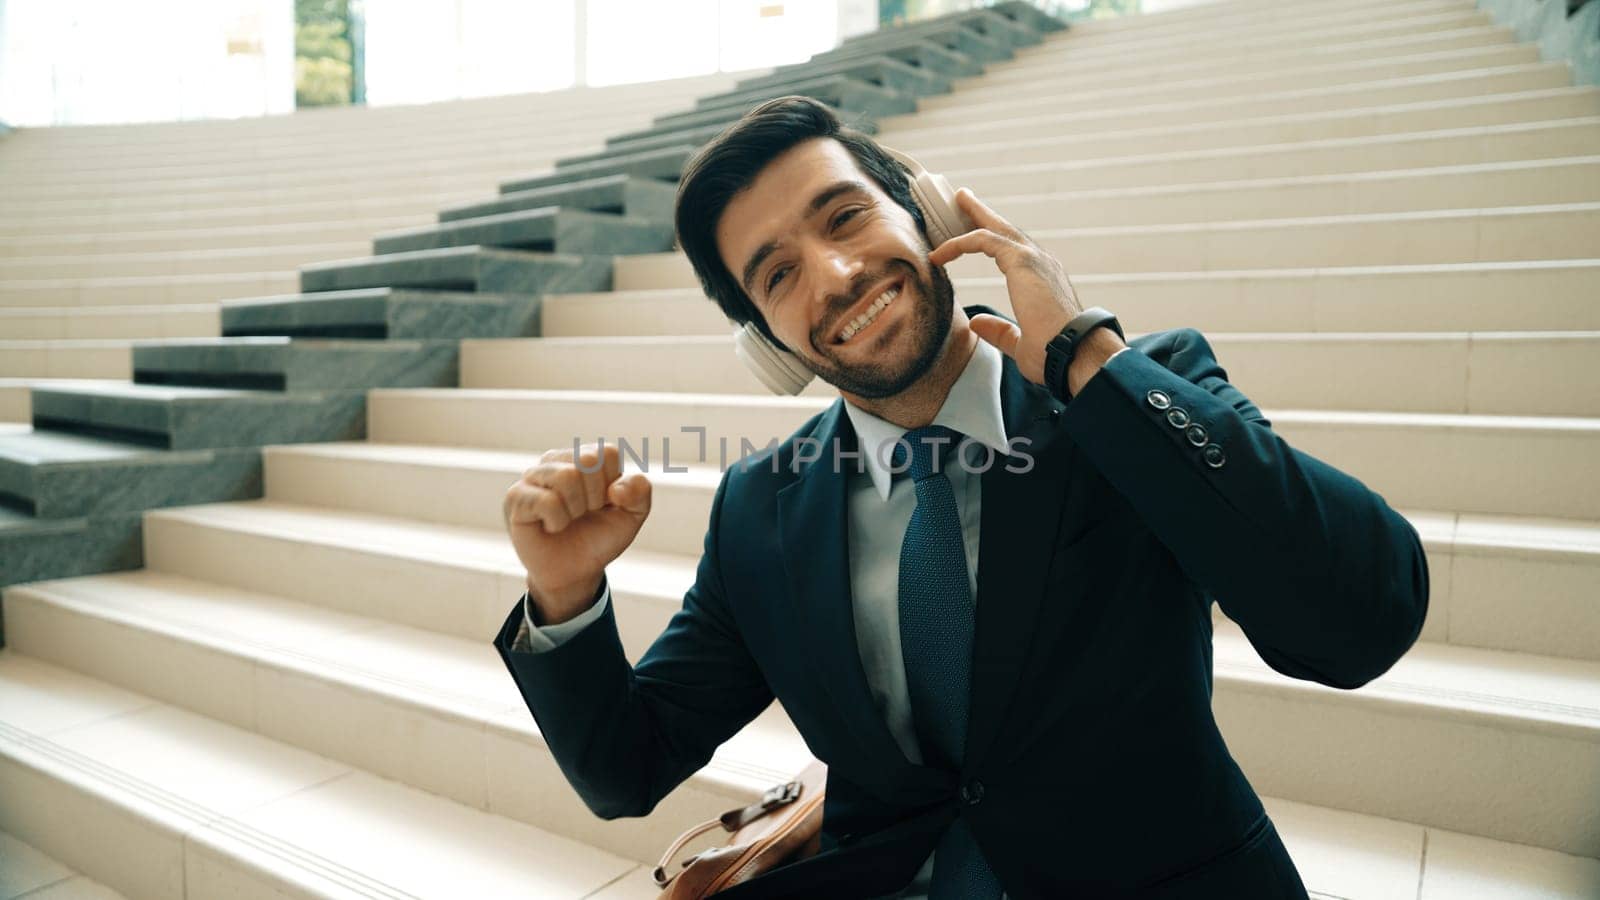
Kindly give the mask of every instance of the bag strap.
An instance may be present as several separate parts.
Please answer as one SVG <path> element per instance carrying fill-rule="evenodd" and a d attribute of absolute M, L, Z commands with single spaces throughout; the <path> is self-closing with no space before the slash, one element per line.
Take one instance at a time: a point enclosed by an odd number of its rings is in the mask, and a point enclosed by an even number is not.
<path fill-rule="evenodd" d="M 727 811 L 717 818 L 697 825 L 680 835 L 666 851 L 653 872 L 655 883 L 660 887 L 666 888 L 679 873 L 667 874 L 670 861 L 689 841 L 702 834 L 719 826 L 730 834 L 777 809 L 794 802 L 801 795 L 801 784 L 798 779 L 768 789 L 756 803 Z M 680 865 L 686 868 L 698 858 L 698 854 L 684 860 Z"/>

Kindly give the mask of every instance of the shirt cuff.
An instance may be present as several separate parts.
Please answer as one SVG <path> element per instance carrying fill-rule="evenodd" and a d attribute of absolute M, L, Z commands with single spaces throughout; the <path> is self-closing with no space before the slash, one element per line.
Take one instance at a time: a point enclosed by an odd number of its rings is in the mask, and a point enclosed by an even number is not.
<path fill-rule="evenodd" d="M 540 626 L 535 623 L 527 592 L 522 597 L 523 621 L 512 643 L 512 649 L 524 652 L 546 652 L 554 649 L 573 637 L 602 616 L 610 599 L 609 582 L 603 576 L 597 599 L 588 609 L 568 621 L 552 625 Z"/>

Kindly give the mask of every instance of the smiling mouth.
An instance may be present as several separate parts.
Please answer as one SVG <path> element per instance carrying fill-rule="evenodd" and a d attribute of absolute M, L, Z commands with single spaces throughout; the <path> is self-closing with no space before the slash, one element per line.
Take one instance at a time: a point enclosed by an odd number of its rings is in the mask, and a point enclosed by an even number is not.
<path fill-rule="evenodd" d="M 880 293 L 862 312 L 855 316 L 835 335 L 834 344 L 846 344 L 873 323 L 882 312 L 903 293 L 904 281 L 900 280 L 893 283 Z"/>

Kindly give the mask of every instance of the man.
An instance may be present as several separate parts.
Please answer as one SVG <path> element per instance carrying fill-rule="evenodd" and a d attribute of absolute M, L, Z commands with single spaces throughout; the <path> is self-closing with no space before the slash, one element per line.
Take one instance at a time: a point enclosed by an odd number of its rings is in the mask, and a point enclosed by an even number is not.
<path fill-rule="evenodd" d="M 1260 802 L 1229 755 L 1211 716 L 1211 602 L 1216 601 L 1278 672 L 1352 689 L 1385 672 L 1417 639 L 1427 607 L 1429 574 L 1415 529 L 1358 481 L 1286 445 L 1227 377 L 1199 332 L 1186 328 L 1125 340 L 1105 326 L 1084 334 L 1056 392 L 1046 388 L 1047 343 L 1082 311 L 1062 266 L 967 190 L 957 203 L 976 229 L 931 248 L 902 168 L 812 100 L 785 97 L 754 110 L 700 153 L 684 173 L 677 210 L 678 238 L 708 293 L 735 322 L 751 322 L 840 391 L 840 399 L 777 448 L 729 469 L 717 490 L 696 580 L 668 627 L 634 668 L 624 658 L 602 570 L 632 541 L 650 507 L 651 485 L 641 472 L 622 477 L 615 450 L 551 451 L 506 494 L 507 529 L 528 573 L 528 587 L 495 642 L 567 778 L 597 816 L 642 816 L 776 696 L 828 773 L 822 852 L 729 892 L 739 896 L 1126 897 L 1305 897 L 1305 890 Z M 974 251 L 991 257 L 1003 274 L 1017 320 L 957 307 L 944 264 Z M 907 447 L 839 465 L 837 449 L 874 451 L 901 438 Z"/>

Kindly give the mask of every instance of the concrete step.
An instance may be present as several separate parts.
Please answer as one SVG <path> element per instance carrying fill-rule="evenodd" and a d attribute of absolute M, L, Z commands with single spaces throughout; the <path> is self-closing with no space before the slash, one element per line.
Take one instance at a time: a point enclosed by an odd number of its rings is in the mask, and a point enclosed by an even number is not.
<path fill-rule="evenodd" d="M 845 46 L 814 55 L 810 60 L 776 67 L 769 75 L 740 80 L 735 86 L 736 90 L 758 87 L 765 82 L 779 81 L 808 72 L 824 71 L 826 67 L 855 62 L 874 57 L 885 57 L 949 79 L 978 76 L 984 71 L 983 58 L 952 48 L 948 39 L 940 40 L 925 37 L 920 39 L 906 39 L 873 45 Z"/>
<path fill-rule="evenodd" d="M 214 250 L 186 250 L 0 259 L 0 279 L 10 282 L 47 279 L 208 275 L 294 268 L 303 264 L 349 256 L 365 251 L 366 242 L 356 242 L 236 248 Z"/>
<path fill-rule="evenodd" d="M 646 819 L 596 821 L 573 791 L 558 795 L 547 782 L 560 774 L 503 663 L 488 640 L 446 635 L 208 582 L 148 571 L 28 585 L 5 592 L 9 648 L 26 656 L 72 669 L 185 709 L 471 807 L 540 827 L 632 860 L 651 860 L 690 822 L 705 821 L 787 779 L 810 761 L 810 755 L 777 705 L 720 748 L 713 761 Z M 63 655 L 65 634 L 124 648 L 107 659 L 88 661 Z M 465 762 L 488 756 L 511 762 L 496 775 L 462 775 Z M 429 734 L 426 745 L 405 753 L 373 734 Z M 228 686 L 263 679 L 255 689 L 236 695 Z M 658 603 L 648 618 L 669 617 L 673 610 Z M 370 723 L 373 733 L 348 728 L 350 722 Z M 106 594 L 117 598 L 104 605 L 95 601 Z M 535 790 L 546 802 L 529 802 Z"/>
<path fill-rule="evenodd" d="M 1600 519 L 1600 486 L 1587 476 L 1600 446 L 1600 420 L 1585 418 L 1298 410 L 1268 408 L 1263 409 L 1277 433 L 1293 446 L 1357 478 L 1397 506 L 1574 519 Z M 534 451 L 599 440 L 627 441 L 636 456 L 679 464 L 739 459 L 783 438 L 827 405 L 825 398 L 617 391 L 464 390 L 374 390 L 368 396 L 368 434 L 373 441 Z"/>
<path fill-rule="evenodd" d="M 238 297 L 262 296 L 293 290 L 298 279 L 295 273 L 279 270 L 209 275 L 100 277 L 29 280 L 0 283 L 0 308 L 53 306 L 60 307 L 143 306 L 157 304 L 191 304 Z"/>
<path fill-rule="evenodd" d="M 43 339 L 39 340 L 0 340 L 0 376 L 9 378 L 92 379 L 125 380 L 132 377 L 132 341 L 128 339 Z"/>
<path fill-rule="evenodd" d="M 386 287 L 534 294 L 567 290 L 601 290 L 610 287 L 611 259 L 489 248 L 469 245 L 394 253 L 358 259 L 341 260 L 302 267 L 299 288 L 304 293 Z"/>
<path fill-rule="evenodd" d="M 1271 673 L 1236 630 L 1217 628 L 1215 691 L 1223 733 L 1249 776 L 1309 794 L 1330 792 L 1318 784 L 1339 784 L 1346 807 L 1369 813 L 1379 808 L 1398 818 L 1576 854 L 1593 845 L 1597 823 L 1587 798 L 1600 777 L 1589 763 L 1600 740 L 1600 663 L 1422 643 L 1387 675 L 1357 692 L 1334 691 Z M 221 583 L 251 591 L 270 565 L 338 574 L 339 584 L 358 584 L 367 572 L 388 591 L 369 584 L 362 599 L 321 589 L 343 611 L 362 601 L 398 611 L 419 600 L 439 607 L 447 596 L 456 617 L 469 615 L 467 602 L 499 582 L 520 583 L 517 563 L 501 530 L 447 528 L 369 515 L 320 510 L 264 502 L 192 507 L 150 514 L 146 532 L 152 566 L 161 571 L 210 581 L 213 569 L 225 569 Z M 638 566 L 618 564 L 609 574 L 625 641 L 658 634 L 693 576 L 695 557 L 650 554 Z M 1280 753 L 1279 727 L 1294 727 L 1297 753 Z M 520 593 L 519 589 L 500 594 L 500 617 Z M 200 560 L 168 569 L 167 553 Z M 323 603 L 291 594 L 299 585 L 287 584 L 272 595 Z M 1494 749 L 1513 740 L 1522 749 L 1513 758 Z M 663 599 L 659 606 L 635 601 L 639 590 Z M 406 573 L 395 570 L 396 559 L 414 560 Z M 1367 777 L 1352 787 L 1348 774 L 1363 771 Z M 180 539 L 182 550 L 156 549 Z M 426 573 L 433 578 L 426 586 L 415 583 Z M 159 530 L 179 520 L 188 527 Z M 1470 790 L 1474 803 L 1459 801 Z M 1387 739 L 1403 731 L 1399 744 Z"/>
<path fill-rule="evenodd" d="M 134 381 L 141 384 L 239 388 L 289 392 L 357 389 L 380 386 L 452 387 L 458 383 L 459 340 L 340 340 L 262 336 L 182 339 L 142 342 L 133 348 Z"/>
<path fill-rule="evenodd" d="M 539 334 L 540 297 L 526 294 L 506 294 L 378 287 L 225 301 L 221 308 L 221 331 L 227 337 L 285 335 L 299 337 L 387 339 L 440 339 Z"/>
<path fill-rule="evenodd" d="M 291 393 L 103 382 L 94 387 L 33 389 L 33 423 L 36 429 L 103 437 L 161 449 L 184 450 L 235 447 L 255 447 L 270 443 L 359 439 L 365 436 L 364 391 L 322 391 Z"/>
<path fill-rule="evenodd" d="M 670 220 L 653 220 L 551 206 L 455 220 L 382 233 L 372 240 L 373 253 L 380 255 L 470 245 L 531 250 L 565 254 L 616 255 L 669 250 L 673 245 L 673 227 Z"/>
<path fill-rule="evenodd" d="M 1022 83 L 1004 82 L 990 86 L 981 83 L 970 85 L 958 93 L 928 98 L 918 106 L 933 111 L 957 107 L 972 110 L 994 106 L 996 113 L 1042 103 L 1053 109 L 1100 107 L 1193 97 L 1217 98 L 1261 93 L 1262 72 L 1245 70 L 1220 73 L 1175 73 L 1154 89 L 1150 81 L 1132 75 L 1120 78 L 1103 76 L 1075 87 L 1068 103 L 1062 103 L 1060 84 L 1068 75 Z M 1540 57 L 1536 46 L 1514 43 L 1334 62 L 1301 61 L 1290 66 L 1279 62 L 1272 68 L 1272 90 L 1281 91 L 1362 83 L 1537 63 Z"/>
<path fill-rule="evenodd" d="M 491 201 L 479 201 L 442 210 L 436 215 L 439 221 L 446 222 L 551 206 L 615 213 L 631 217 L 668 222 L 672 221 L 676 187 L 658 180 L 620 175 L 611 175 L 505 195 Z"/>
<path fill-rule="evenodd" d="M 1260 405 L 1294 409 L 1526 415 L 1600 418 L 1600 375 L 1590 363 L 1600 357 L 1600 331 L 1403 332 L 1279 333 L 1206 331 L 1206 336 L 1237 387 Z M 466 340 L 461 343 L 461 384 L 462 388 L 627 391 L 646 384 L 654 391 L 719 394 L 767 394 L 766 389 L 734 354 L 732 336 L 723 330 L 704 336 L 612 336 Z M 818 378 L 807 389 L 807 395 L 831 398 L 837 391 Z M 1161 324 L 1144 322 L 1126 327 L 1130 338 Z"/>
<path fill-rule="evenodd" d="M 591 162 L 567 166 L 555 171 L 502 182 L 499 187 L 500 194 L 507 195 L 543 188 L 560 186 L 601 177 L 619 175 L 674 181 L 679 177 L 682 166 L 694 148 L 688 145 L 673 145 L 667 147 L 595 160 Z"/>
<path fill-rule="evenodd" d="M 1430 607 L 1422 641 L 1600 661 L 1600 606 L 1591 589 L 1600 577 L 1600 522 L 1402 509 L 1422 539 L 1430 570 Z M 401 518 L 447 526 L 491 530 L 504 527 L 499 504 L 508 486 L 517 481 L 536 458 L 531 452 L 381 443 L 335 443 L 264 448 L 266 496 L 271 502 Z M 633 546 L 640 550 L 697 557 L 718 478 L 716 469 L 690 465 L 686 473 L 667 472 L 658 464 L 649 473 L 654 491 L 651 515 Z"/>
<path fill-rule="evenodd" d="M 260 452 L 255 449 L 206 449 L 177 451 L 159 450 L 138 444 L 57 431 L 30 429 L 0 434 L 0 500 L 11 509 L 42 520 L 57 520 L 112 513 L 136 513 L 147 508 L 260 497 L 262 490 Z"/>
<path fill-rule="evenodd" d="M 1207 332 L 1309 332 L 1545 331 L 1600 330 L 1600 313 L 1589 300 L 1600 269 L 1600 259 L 1420 265 L 1095 274 L 1072 274 L 1073 285 L 1085 306 L 1104 306 L 1129 322 L 1151 330 L 1188 326 Z M 543 300 L 543 336 L 681 335 L 723 334 L 732 331 L 722 313 L 703 293 L 685 264 L 672 255 L 618 259 L 614 293 L 550 295 Z M 958 302 L 1008 309 L 1010 301 L 1000 275 L 954 279 Z M 1519 298 L 1515 306 L 1504 301 L 1510 295 Z"/>
<path fill-rule="evenodd" d="M 1599 257 L 1600 203 L 1575 203 L 1538 206 L 1364 214 L 1183 224 L 1040 229 L 1029 232 L 1032 240 L 1060 260 L 1072 275 L 1307 268 L 1430 265 L 1522 261 L 1584 260 Z M 674 253 L 618 258 L 615 285 L 618 290 L 692 287 L 698 284 L 684 256 Z M 952 278 L 984 277 L 999 274 L 992 260 L 965 255 L 946 266 Z"/>
<path fill-rule="evenodd" d="M 97 233 L 132 234 L 181 230 L 286 225 L 303 229 L 323 228 L 330 222 L 363 221 L 379 217 L 427 217 L 438 207 L 467 202 L 482 196 L 478 191 L 459 191 L 442 194 L 370 197 L 354 201 L 333 201 L 327 200 L 276 202 L 269 195 L 231 206 L 159 211 L 121 210 L 110 204 L 88 212 L 64 212 L 30 215 L 26 221 L 0 220 L 0 234 L 22 239 L 30 235 L 51 236 Z"/>
<path fill-rule="evenodd" d="M 14 898 L 31 897 L 41 900 L 125 900 L 124 896 L 76 872 L 31 846 L 8 834 L 0 833 L 0 872 L 5 872 L 4 881 L 0 881 L 0 897 L 10 900 Z"/>
<path fill-rule="evenodd" d="M 74 387 L 97 381 L 96 379 L 53 379 L 33 377 L 0 377 L 0 433 L 13 433 L 20 430 L 31 430 L 31 386 L 51 386 Z M 119 377 L 118 382 L 128 380 Z M 131 358 L 128 365 L 131 371 Z"/>
<path fill-rule="evenodd" d="M 0 656 L 0 693 L 6 698 L 3 761 L 6 779 L 28 803 L 3 808 L 7 828 L 87 873 L 150 897 L 194 895 L 218 896 L 275 890 L 319 895 L 457 897 L 465 867 L 472 867 L 474 896 L 593 897 L 646 900 L 657 895 L 646 865 L 552 833 L 449 801 L 43 661 L 9 652 Z M 1581 900 L 1600 884 L 1600 862 L 1423 826 L 1266 797 L 1264 801 L 1304 879 L 1317 896 L 1459 898 L 1495 900 L 1532 896 Z M 535 802 L 524 781 L 494 796 L 496 804 Z M 85 841 L 81 822 L 103 822 L 102 812 L 118 824 L 90 832 L 104 841 Z M 29 815 L 61 807 L 74 811 L 74 817 Z M 526 777 L 526 753 L 509 762 Z"/>
<path fill-rule="evenodd" d="M 1358 35 L 1374 38 L 1491 24 L 1493 20 L 1489 13 L 1462 2 L 1422 2 L 1328 6 L 1315 11 L 1281 9 L 1276 17 L 1257 12 L 1232 24 L 1215 27 L 1176 28 L 1130 32 L 1117 36 L 1067 32 L 1044 45 L 1019 54 L 1010 67 L 1047 70 L 1065 58 L 1114 60 L 1127 67 L 1147 55 L 1158 59 L 1184 46 L 1208 48 L 1217 57 L 1275 42 L 1281 45 L 1310 44 L 1309 35 L 1325 36 L 1329 42 L 1337 42 Z"/>
<path fill-rule="evenodd" d="M 817 79 L 837 76 L 862 81 L 901 95 L 920 98 L 950 92 L 950 79 L 884 56 L 856 60 L 834 61 L 820 63 L 798 73 L 765 76 L 752 85 L 697 99 L 694 108 L 698 110 L 745 108 L 768 98 L 790 94 L 793 88 L 811 83 Z"/>
<path fill-rule="evenodd" d="M 916 43 L 929 43 L 984 65 L 1013 58 L 1016 52 L 1009 42 L 998 36 L 991 36 L 961 22 L 949 21 L 926 21 L 889 29 L 881 29 L 848 38 L 836 48 L 813 55 L 812 61 L 848 58 L 865 54 L 893 52 L 900 48 Z M 806 64 L 799 63 L 777 68 L 774 72 L 794 69 Z"/>
<path fill-rule="evenodd" d="M 881 34 L 890 33 L 899 38 L 922 37 L 940 33 L 951 25 L 957 25 L 974 31 L 994 42 L 1014 50 L 1039 44 L 1044 37 L 1040 30 L 1031 24 L 1022 24 L 996 10 L 979 8 L 917 22 L 899 24 L 889 31 L 871 32 L 849 38 L 840 46 L 853 48 L 859 43 L 871 41 Z"/>
<path fill-rule="evenodd" d="M 100 514 L 95 516 L 51 519 L 36 517 L 11 505 L 0 504 L 0 587 L 44 579 L 135 569 L 143 565 L 141 529 L 142 512 Z M 0 617 L 0 645 L 3 645 L 3 617 Z"/>
<path fill-rule="evenodd" d="M 1114 120 L 1110 129 L 1048 136 L 1055 127 L 1027 127 L 1028 120 L 1000 122 L 980 140 L 967 139 L 952 146 L 950 129 L 921 130 L 883 138 L 937 170 L 989 169 L 997 158 L 1019 165 L 1149 156 L 1150 147 L 1160 147 L 1166 153 L 1260 147 L 1268 154 L 1297 144 L 1327 141 L 1391 138 L 1468 129 L 1525 126 L 1600 115 L 1600 88 L 1528 92 L 1490 97 L 1316 113 L 1269 116 L 1215 123 L 1207 122 L 1155 127 L 1142 122 L 1124 129 Z"/>
<path fill-rule="evenodd" d="M 1288 67 L 1414 55 L 1424 53 L 1515 44 L 1515 32 L 1507 26 L 1488 24 L 1396 34 L 1377 38 L 1349 32 L 1314 45 L 1283 48 L 1260 40 L 1248 41 L 1224 55 L 1185 59 L 1181 52 L 1149 52 L 1136 57 L 1139 71 L 1160 78 L 1192 78 L 1250 71 L 1270 72 L 1281 66 Z M 1131 81 L 1132 70 L 1115 66 L 1103 60 L 1078 61 L 1070 51 L 1056 58 L 993 66 L 980 77 L 956 81 L 955 90 L 1013 84 L 1020 87 L 1064 78 L 1096 88 Z"/>
<path fill-rule="evenodd" d="M 1536 90 L 1573 88 L 1567 63 L 1538 62 L 1519 65 L 1358 82 L 1350 84 L 1277 91 L 1267 81 L 1265 90 L 1231 96 L 1210 97 L 1202 95 L 1180 99 L 1150 97 L 1109 110 L 1102 106 L 1073 106 L 1069 96 L 1056 104 L 1027 103 L 1001 108 L 988 103 L 980 108 L 927 110 L 916 115 L 878 121 L 886 140 L 902 128 L 958 128 L 974 121 L 1004 123 L 1023 118 L 1060 128 L 1069 120 L 1081 125 L 1110 118 L 1125 128 L 1159 122 L 1171 127 L 1199 122 L 1224 122 L 1233 119 L 1354 109 L 1399 104 L 1408 104 Z"/>
<path fill-rule="evenodd" d="M 915 98 L 857 79 L 841 76 L 824 76 L 787 84 L 781 93 L 770 93 L 765 96 L 799 95 L 813 98 L 833 108 L 846 120 L 873 122 L 888 116 L 912 113 L 919 107 Z M 652 126 L 616 135 L 617 142 L 629 142 L 665 133 L 704 126 L 729 123 L 741 116 L 746 109 L 765 97 L 745 103 L 693 110 L 658 117 Z"/>
<path fill-rule="evenodd" d="M 185 187 L 170 193 L 123 194 L 90 193 L 79 196 L 47 197 L 24 201 L 19 200 L 0 208 L 0 214 L 9 217 L 64 214 L 105 210 L 151 212 L 168 210 L 212 208 L 239 204 L 250 205 L 268 197 L 277 202 L 319 202 L 330 200 L 352 201 L 375 193 L 452 195 L 489 192 L 503 171 L 482 173 L 461 173 L 431 176 L 401 176 L 383 181 L 348 179 L 330 184 L 266 189 L 227 183 Z"/>
<path fill-rule="evenodd" d="M 220 332 L 219 306 L 215 303 L 141 306 L 70 308 L 42 307 L 0 308 L 0 340 L 120 339 L 213 336 Z"/>
<path fill-rule="evenodd" d="M 424 214 L 413 214 L 317 223 L 261 224 L 140 231 L 118 231 L 15 235 L 0 246 L 0 258 L 15 258 L 49 256 L 75 256 L 253 248 L 289 245 L 350 243 L 367 239 L 375 232 L 422 224 L 430 218 Z"/>
<path fill-rule="evenodd" d="M 468 885 L 473 896 L 602 896 L 642 898 L 641 863 L 557 834 L 486 812 L 66 669 L 8 651 L 0 654 L 0 688 L 7 700 L 0 730 L 0 772 L 8 786 L 5 828 L 115 890 L 140 898 L 276 896 L 333 897 L 448 897 Z M 505 763 L 525 787 L 529 754 L 510 748 Z M 422 748 L 402 740 L 407 753 Z"/>
<path fill-rule="evenodd" d="M 1146 153 L 1152 144 L 1177 149 L 1256 144 L 1273 144 L 1341 137 L 1347 138 L 1577 118 L 1600 114 L 1600 87 L 1568 86 L 1542 89 L 1452 97 L 1415 102 L 1379 103 L 1327 110 L 1287 110 L 1277 113 L 1216 120 L 1198 119 L 1181 110 L 1154 120 L 1113 108 L 1091 112 L 1019 117 L 987 121 L 980 144 L 1053 144 L 1060 147 L 1062 160 Z M 959 125 L 916 126 L 915 120 L 899 119 L 881 132 L 881 140 L 916 156 L 958 152 L 960 146 L 973 142 L 970 130 Z"/>

